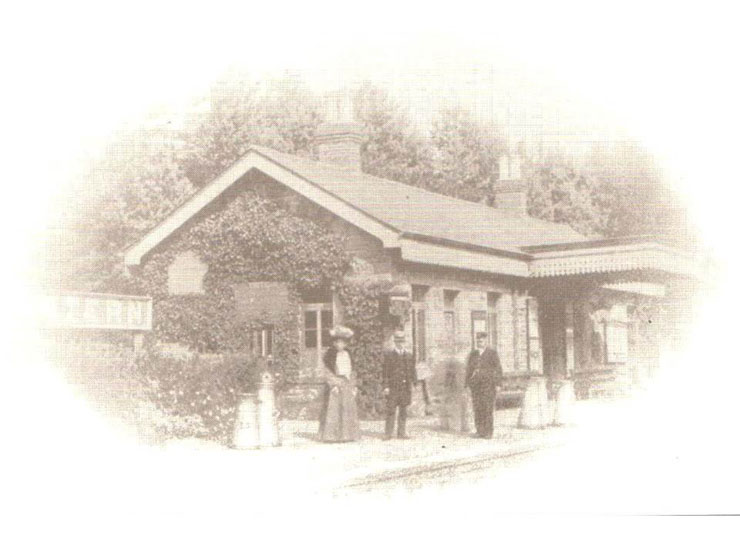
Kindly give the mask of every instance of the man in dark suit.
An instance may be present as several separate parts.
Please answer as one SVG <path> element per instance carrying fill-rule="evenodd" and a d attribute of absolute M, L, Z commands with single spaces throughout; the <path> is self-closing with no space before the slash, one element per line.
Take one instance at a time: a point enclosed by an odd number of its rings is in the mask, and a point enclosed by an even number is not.
<path fill-rule="evenodd" d="M 486 333 L 481 332 L 476 335 L 476 348 L 472 350 L 468 358 L 466 378 L 466 386 L 470 388 L 472 398 L 476 431 L 475 437 L 484 438 L 491 438 L 493 434 L 493 415 L 495 404 L 496 393 L 500 386 L 502 375 L 502 369 L 497 351 L 489 347 Z"/>
<path fill-rule="evenodd" d="M 405 349 L 405 335 L 403 331 L 396 331 L 394 335 L 394 349 L 384 354 L 383 367 L 383 386 L 386 399 L 386 422 L 384 439 L 388 440 L 392 438 L 396 419 L 396 413 L 398 413 L 398 425 L 397 430 L 399 438 L 407 439 L 406 430 L 407 408 L 411 401 L 412 385 L 416 383 L 416 374 L 413 354 Z"/>

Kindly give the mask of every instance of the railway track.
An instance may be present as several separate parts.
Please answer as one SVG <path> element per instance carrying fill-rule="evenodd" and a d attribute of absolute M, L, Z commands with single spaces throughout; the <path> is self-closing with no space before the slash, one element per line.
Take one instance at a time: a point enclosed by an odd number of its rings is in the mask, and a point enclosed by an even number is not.
<path fill-rule="evenodd" d="M 483 471 L 497 463 L 505 461 L 512 462 L 516 459 L 554 446 L 539 447 L 505 453 L 491 453 L 453 460 L 434 462 L 411 467 L 380 472 L 347 482 L 338 489 L 342 491 L 362 491 L 373 490 L 384 486 L 401 485 L 405 484 L 412 487 L 416 485 L 423 485 L 433 479 L 436 483 L 447 482 L 464 475 Z"/>

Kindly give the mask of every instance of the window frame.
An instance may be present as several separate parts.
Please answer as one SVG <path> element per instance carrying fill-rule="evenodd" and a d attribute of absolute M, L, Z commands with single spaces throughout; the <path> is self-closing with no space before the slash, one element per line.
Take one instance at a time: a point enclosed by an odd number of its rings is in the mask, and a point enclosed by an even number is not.
<path fill-rule="evenodd" d="M 301 346 L 304 351 L 316 350 L 321 352 L 332 343 L 328 335 L 329 330 L 334 326 L 334 312 L 332 303 L 303 303 L 301 306 L 301 323 L 302 337 Z M 316 314 L 316 327 L 306 328 L 306 316 L 310 311 Z M 315 346 L 307 346 L 308 331 L 316 332 L 316 342 Z M 330 321 L 327 326 L 325 320 L 325 314 L 330 314 Z"/>
<path fill-rule="evenodd" d="M 426 362 L 427 358 L 427 341 L 428 337 L 427 330 L 426 300 L 430 289 L 430 285 L 418 284 L 411 284 L 411 290 L 412 312 L 411 316 L 412 334 L 412 346 L 415 354 L 416 362 Z"/>
<path fill-rule="evenodd" d="M 251 336 L 251 350 L 252 354 L 258 357 L 267 358 L 272 356 L 274 351 L 274 326 L 270 325 L 265 325 L 260 327 L 252 329 Z"/>
<path fill-rule="evenodd" d="M 450 347 L 453 351 L 457 351 L 457 311 L 458 305 L 457 300 L 461 290 L 451 289 L 443 289 L 443 327 L 445 335 L 445 340 L 449 343 Z"/>
<path fill-rule="evenodd" d="M 487 310 L 471 310 L 471 349 L 476 349 L 476 335 L 480 330 L 476 330 L 476 322 L 484 322 L 484 327 L 483 331 L 488 334 L 488 340 L 490 345 L 489 318 L 489 314 Z"/>
<path fill-rule="evenodd" d="M 498 350 L 498 304 L 501 294 L 496 292 L 489 291 L 487 294 L 488 331 L 489 345 L 492 349 Z"/>
<path fill-rule="evenodd" d="M 604 324 L 603 359 L 605 364 L 624 364 L 628 362 L 629 358 L 629 324 L 619 321 L 606 321 Z M 614 343 L 616 338 L 614 333 L 618 330 L 624 342 L 624 351 L 616 351 Z"/>
<path fill-rule="evenodd" d="M 544 374 L 544 368 L 542 346 L 542 340 L 539 327 L 540 326 L 539 315 L 539 303 L 537 299 L 533 297 L 527 297 L 525 300 L 526 334 L 527 350 L 527 371 L 531 373 Z M 535 368 L 535 362 L 537 367 Z"/>
<path fill-rule="evenodd" d="M 416 359 L 416 362 L 426 362 L 427 358 L 427 340 L 426 317 L 426 309 L 423 307 L 415 308 L 412 309 L 412 343 Z"/>

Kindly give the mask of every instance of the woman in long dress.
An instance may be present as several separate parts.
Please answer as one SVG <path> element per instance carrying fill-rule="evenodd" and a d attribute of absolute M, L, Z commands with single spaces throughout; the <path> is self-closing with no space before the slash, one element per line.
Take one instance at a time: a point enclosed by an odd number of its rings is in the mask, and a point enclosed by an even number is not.
<path fill-rule="evenodd" d="M 353 333 L 351 329 L 341 326 L 337 326 L 330 331 L 333 342 L 332 346 L 326 352 L 323 359 L 327 371 L 327 381 L 324 394 L 324 401 L 320 417 L 319 432 L 319 440 L 326 442 L 344 442 L 357 440 L 359 436 L 359 427 L 356 397 L 356 387 L 351 356 L 346 348 L 348 340 L 352 337 Z"/>

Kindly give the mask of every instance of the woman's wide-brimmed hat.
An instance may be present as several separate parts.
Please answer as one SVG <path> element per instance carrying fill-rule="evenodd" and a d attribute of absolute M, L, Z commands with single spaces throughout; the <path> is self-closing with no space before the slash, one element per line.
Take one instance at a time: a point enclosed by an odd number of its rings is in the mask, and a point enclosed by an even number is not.
<path fill-rule="evenodd" d="M 330 337 L 334 339 L 344 339 L 346 340 L 352 338 L 354 334 L 353 330 L 345 326 L 337 325 L 332 328 L 329 332 Z"/>

